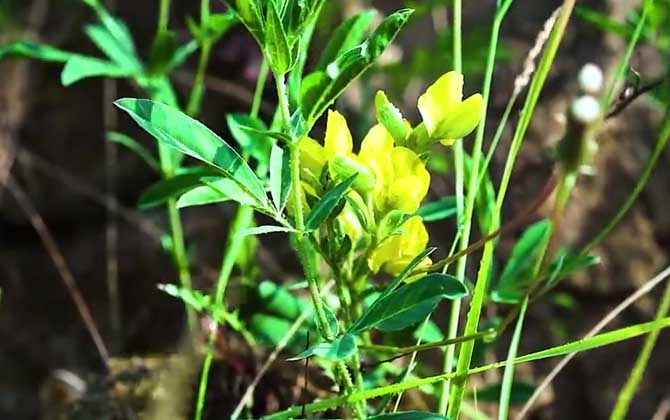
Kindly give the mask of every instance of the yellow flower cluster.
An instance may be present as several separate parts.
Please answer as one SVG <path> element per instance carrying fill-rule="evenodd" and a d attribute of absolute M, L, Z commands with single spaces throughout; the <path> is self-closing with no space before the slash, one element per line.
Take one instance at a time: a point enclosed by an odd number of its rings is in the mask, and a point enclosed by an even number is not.
<path fill-rule="evenodd" d="M 383 270 L 395 276 L 419 253 L 425 249 L 428 241 L 428 234 L 421 218 L 413 215 L 427 194 L 430 183 L 430 176 L 419 154 L 429 145 L 439 141 L 448 144 L 470 133 L 479 122 L 483 105 L 481 95 L 474 95 L 462 102 L 463 77 L 459 73 L 449 72 L 436 81 L 419 99 L 418 106 L 424 122 L 412 130 L 409 123 L 397 112 L 385 113 L 379 124 L 371 128 L 363 140 L 358 153 L 354 153 L 352 136 L 344 117 L 336 111 L 329 111 L 323 146 L 307 136 L 300 141 L 301 182 L 306 196 L 316 196 L 322 175 L 326 170 L 330 179 L 340 183 L 354 174 L 358 174 L 348 198 L 352 201 L 366 207 L 377 223 L 393 212 L 401 212 L 409 216 L 396 232 L 386 232 L 386 237 L 377 237 L 376 248 L 369 253 L 368 266 L 373 273 Z M 337 218 L 342 230 L 355 243 L 366 233 L 350 203 L 347 203 Z M 383 95 L 382 100 L 396 111 Z M 430 264 L 430 260 L 426 258 L 422 265 Z"/>

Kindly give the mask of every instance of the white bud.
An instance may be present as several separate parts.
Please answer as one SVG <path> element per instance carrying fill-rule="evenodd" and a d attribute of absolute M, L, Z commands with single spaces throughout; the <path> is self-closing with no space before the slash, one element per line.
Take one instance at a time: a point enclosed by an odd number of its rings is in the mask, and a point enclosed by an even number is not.
<path fill-rule="evenodd" d="M 574 100 L 571 106 L 571 113 L 574 119 L 584 124 L 588 124 L 594 122 L 600 115 L 600 105 L 597 99 L 589 95 L 584 95 Z"/>
<path fill-rule="evenodd" d="M 579 72 L 578 79 L 579 85 L 581 90 L 586 93 L 595 94 L 599 93 L 602 88 L 604 79 L 602 71 L 596 64 L 590 63 L 586 63 Z"/>

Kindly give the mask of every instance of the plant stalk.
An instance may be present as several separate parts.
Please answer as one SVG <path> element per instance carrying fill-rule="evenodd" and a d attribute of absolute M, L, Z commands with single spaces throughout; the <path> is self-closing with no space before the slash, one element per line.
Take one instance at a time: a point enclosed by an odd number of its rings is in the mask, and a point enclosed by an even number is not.
<path fill-rule="evenodd" d="M 498 193 L 491 230 L 496 230 L 500 225 L 502 207 L 517 155 L 522 143 L 541 92 L 566 28 L 574 6 L 575 0 L 565 0 L 552 31 L 536 73 L 533 78 L 510 149 Z M 481 313 L 486 295 L 489 272 L 495 246 L 495 242 L 488 242 L 484 248 L 479 270 L 467 318 L 464 335 L 469 335 L 477 332 Z M 461 347 L 456 368 L 456 379 L 450 393 L 447 413 L 447 417 L 458 418 L 461 404 L 465 394 L 465 388 L 467 380 L 465 373 L 469 370 L 474 348 L 474 342 L 466 342 Z"/>

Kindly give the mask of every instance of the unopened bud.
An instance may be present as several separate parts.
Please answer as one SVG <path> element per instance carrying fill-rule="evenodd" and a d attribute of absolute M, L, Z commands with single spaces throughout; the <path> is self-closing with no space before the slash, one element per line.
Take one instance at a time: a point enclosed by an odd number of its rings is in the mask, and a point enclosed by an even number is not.
<path fill-rule="evenodd" d="M 340 155 L 331 160 L 328 167 L 331 178 L 337 182 L 343 182 L 355 174 L 358 174 L 355 179 L 353 185 L 354 189 L 363 195 L 370 193 L 373 191 L 375 184 L 375 176 L 369 168 L 350 157 L 342 155 Z"/>
<path fill-rule="evenodd" d="M 602 71 L 598 65 L 591 63 L 587 63 L 581 69 L 578 76 L 579 87 L 584 93 L 597 94 L 601 91 L 603 84 L 603 79 L 604 79 Z"/>

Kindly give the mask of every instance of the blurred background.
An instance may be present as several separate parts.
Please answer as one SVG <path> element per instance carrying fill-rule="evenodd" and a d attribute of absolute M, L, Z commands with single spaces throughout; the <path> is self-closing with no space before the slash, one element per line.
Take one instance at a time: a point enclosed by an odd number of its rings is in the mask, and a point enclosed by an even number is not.
<path fill-rule="evenodd" d="M 131 134 L 149 149 L 156 147 L 153 140 L 110 106 L 110 98 L 139 95 L 135 87 L 123 81 L 86 80 L 66 89 L 60 83 L 61 66 L 11 58 L 0 62 L 0 185 L 13 185 L 11 191 L 0 186 L 0 419 L 17 420 L 50 418 L 54 390 L 50 387 L 54 377 L 67 372 L 89 383 L 104 383 L 99 357 L 61 278 L 63 267 L 56 267 L 33 225 L 37 222 L 63 257 L 113 355 L 134 364 L 148 356 L 158 359 L 179 349 L 184 318 L 181 303 L 158 290 L 156 284 L 177 282 L 173 265 L 160 243 L 167 224 L 162 210 L 138 211 L 137 198 L 158 177 L 135 155 L 115 145 L 111 167 L 104 132 L 111 128 Z M 670 153 L 666 150 L 636 206 L 595 252 L 602 263 L 565 281 L 556 291 L 531 307 L 520 351 L 540 350 L 582 336 L 612 308 L 666 266 L 670 250 Z M 552 151 L 563 132 L 562 116 L 577 91 L 576 75 L 583 64 L 593 61 L 611 76 L 639 14 L 641 2 L 633 0 L 581 0 L 539 103 L 512 182 L 505 217 L 510 218 L 528 206 L 552 172 Z M 418 9 L 414 19 L 377 66 L 366 73 L 336 105 L 349 119 L 355 138 L 360 139 L 374 119 L 374 92 L 382 88 L 410 120 L 417 121 L 416 98 L 436 77 L 451 69 L 451 34 L 447 0 L 329 1 L 312 47 L 318 53 L 329 33 L 345 17 L 367 8 L 377 8 L 380 17 L 404 6 Z M 560 235 L 561 243 L 574 248 L 594 237 L 630 193 L 653 147 L 668 94 L 666 86 L 642 97 L 607 125 L 600 138 L 592 175 L 580 177 Z M 640 348 L 642 340 L 634 340 L 580 355 L 558 376 L 531 413 L 535 419 L 604 419 L 608 414 Z M 206 91 L 201 121 L 227 139 L 226 113 L 248 111 L 261 60 L 257 46 L 241 27 L 234 27 L 215 47 L 206 80 Z M 0 0 L 0 45 L 19 39 L 39 40 L 64 49 L 94 55 L 98 54 L 81 29 L 95 18 L 87 7 L 76 0 Z M 504 25 L 490 106 L 487 142 L 491 138 L 527 54 L 543 24 L 560 1 L 515 0 Z M 214 283 L 233 205 L 220 205 L 185 209 L 183 216 L 195 287 L 209 291 Z M 251 356 L 225 331 L 227 356 L 218 362 L 209 418 L 226 418 L 271 345 Z M 464 67 L 466 95 L 480 90 L 495 0 L 464 1 Z M 630 419 L 649 419 L 670 403 L 670 335 L 663 331 L 632 408 Z M 657 0 L 657 10 L 632 58 L 632 66 L 646 81 L 667 75 L 670 43 L 669 1 Z M 261 277 L 280 283 L 298 280 L 301 274 L 287 241 L 273 236 L 261 240 L 258 267 Z M 158 1 L 116 0 L 107 4 L 129 25 L 141 53 L 146 54 L 154 32 Z M 279 362 L 255 393 L 259 407 L 271 409 L 290 404 L 302 373 Z M 660 289 L 640 300 L 613 323 L 612 328 L 648 321 L 654 316 Z M 433 159 L 432 198 L 454 193 L 449 154 Z M 197 1 L 176 0 L 169 25 L 184 40 L 190 37 L 185 20 L 198 15 Z M 445 254 L 454 234 L 453 219 L 429 225 L 431 243 Z M 554 360 L 518 366 L 519 375 L 532 387 L 553 367 Z M 187 96 L 196 64 L 196 55 L 171 78 L 180 98 Z M 251 311 L 253 298 L 233 278 L 231 303 Z M 268 82 L 260 113 L 269 122 L 275 109 L 274 87 Z M 498 258 L 503 261 L 519 233 L 502 239 Z M 136 418 L 111 409 L 84 418 Z M 506 343 L 503 339 L 486 360 L 498 360 L 505 357 Z M 495 156 L 490 174 L 495 186 L 503 168 Z M 118 278 L 118 293 L 110 295 L 107 282 L 110 273 Z M 495 383 L 500 371 L 479 377 L 475 383 Z M 410 400 L 416 409 L 432 406 L 418 394 Z M 435 322 L 444 326 L 449 308 L 440 308 Z M 110 229 L 117 233 L 118 245 L 111 249 L 107 246 Z M 510 133 L 504 133 L 499 160 L 505 157 Z M 439 354 L 424 355 L 438 369 Z M 213 9 L 224 10 L 220 2 L 212 2 Z M 321 139 L 322 126 L 312 136 Z"/>

